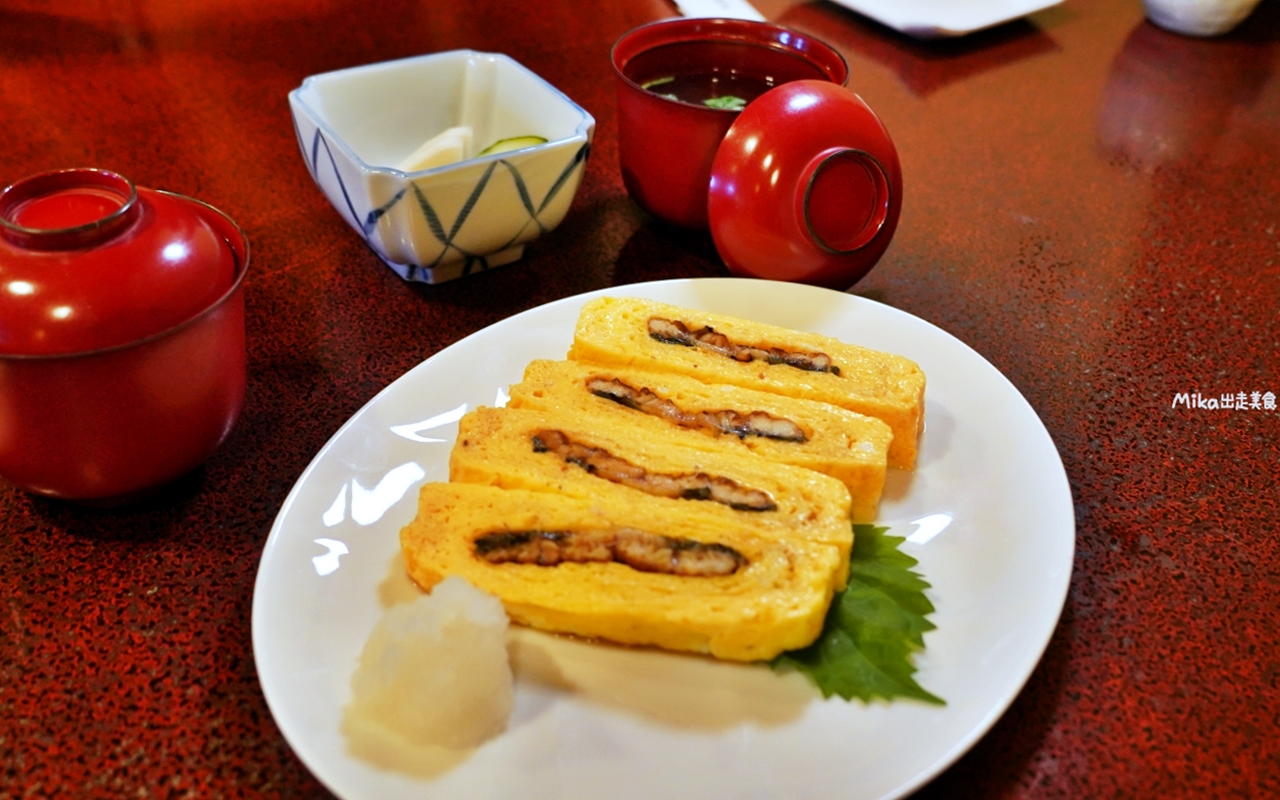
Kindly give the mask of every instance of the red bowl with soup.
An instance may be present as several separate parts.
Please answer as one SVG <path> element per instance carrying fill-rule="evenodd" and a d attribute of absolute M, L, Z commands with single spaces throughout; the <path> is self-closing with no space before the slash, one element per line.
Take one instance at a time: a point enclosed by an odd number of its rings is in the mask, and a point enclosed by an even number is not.
<path fill-rule="evenodd" d="M 708 228 L 707 194 L 715 152 L 743 107 L 771 88 L 796 80 L 822 80 L 843 86 L 848 76 L 848 66 L 838 51 L 816 39 L 777 25 L 734 19 L 674 18 L 644 25 L 623 35 L 611 50 L 617 90 L 619 155 L 623 180 L 630 195 L 640 206 L 665 221 L 689 228 Z"/>
<path fill-rule="evenodd" d="M 902 174 L 896 150 L 884 124 L 861 98 L 844 86 L 849 74 L 844 58 L 827 44 L 778 25 L 731 19 L 673 19 L 642 26 L 622 36 L 612 53 L 618 97 L 618 130 L 621 173 L 628 192 L 640 206 L 664 221 L 691 228 L 709 228 L 720 256 L 734 275 L 808 283 L 843 290 L 860 280 L 883 255 L 896 228 L 902 200 Z"/>

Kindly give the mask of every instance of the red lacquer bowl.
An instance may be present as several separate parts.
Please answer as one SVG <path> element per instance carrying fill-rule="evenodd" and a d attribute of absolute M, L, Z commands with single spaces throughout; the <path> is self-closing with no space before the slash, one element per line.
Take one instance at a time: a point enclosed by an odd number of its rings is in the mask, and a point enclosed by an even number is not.
<path fill-rule="evenodd" d="M 860 280 L 882 257 L 896 229 L 902 198 L 902 174 L 896 150 L 883 124 L 860 97 L 843 87 L 849 72 L 841 55 L 824 43 L 775 25 L 730 19 L 674 19 L 641 26 L 617 40 L 612 55 L 618 98 L 619 157 L 624 183 L 635 202 L 658 218 L 684 227 L 710 228 L 718 251 L 732 273 L 740 276 L 801 282 L 843 290 Z M 708 96 L 724 100 L 740 95 L 737 109 L 708 106 Z"/>
<path fill-rule="evenodd" d="M 896 149 L 881 121 L 856 94 L 832 83 L 800 80 L 771 90 L 747 106 L 729 130 L 714 159 L 708 204 L 712 235 L 718 251 L 731 272 L 739 276 L 794 281 L 845 290 L 861 279 L 882 257 L 896 229 L 902 201 L 902 173 Z"/>
<path fill-rule="evenodd" d="M 41 174 L 15 183 L 0 193 L 0 476 L 25 490 L 52 497 L 98 503 L 122 502 L 146 494 L 202 464 L 226 438 L 242 407 L 246 383 L 243 282 L 249 259 L 248 244 L 238 226 L 214 208 L 183 196 L 137 187 L 119 175 L 102 170 L 76 169 Z"/>
<path fill-rule="evenodd" d="M 821 41 L 777 25 L 734 19 L 677 18 L 646 24 L 623 35 L 611 50 L 618 104 L 619 161 L 626 190 L 639 205 L 657 217 L 680 226 L 705 229 L 708 225 L 707 193 L 717 148 L 740 113 L 735 109 L 708 107 L 696 98 L 689 102 L 663 96 L 669 87 L 659 82 L 678 75 L 710 75 L 732 93 L 736 84 L 761 88 L 803 79 L 825 80 L 842 86 L 848 77 L 848 67 L 840 53 Z"/>

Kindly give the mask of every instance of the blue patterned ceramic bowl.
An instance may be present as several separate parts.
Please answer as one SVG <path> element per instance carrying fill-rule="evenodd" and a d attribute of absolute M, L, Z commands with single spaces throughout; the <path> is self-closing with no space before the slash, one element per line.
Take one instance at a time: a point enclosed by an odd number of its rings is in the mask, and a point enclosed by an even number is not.
<path fill-rule="evenodd" d="M 560 91 L 506 55 L 457 50 L 309 76 L 289 97 L 300 148 L 312 177 L 342 217 L 394 271 L 406 280 L 437 283 L 518 260 L 525 244 L 561 223 L 581 180 L 595 127 L 594 118 Z M 420 146 L 450 128 L 462 127 L 472 135 L 469 148 L 479 153 L 488 143 L 533 136 L 547 141 L 489 155 L 468 154 L 460 161 L 417 171 L 399 169 Z"/>

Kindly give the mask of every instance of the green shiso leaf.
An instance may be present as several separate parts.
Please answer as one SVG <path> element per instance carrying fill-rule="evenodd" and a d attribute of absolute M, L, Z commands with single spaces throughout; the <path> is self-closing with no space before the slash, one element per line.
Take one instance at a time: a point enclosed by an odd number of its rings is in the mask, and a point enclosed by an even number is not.
<path fill-rule="evenodd" d="M 746 99 L 739 97 L 730 95 L 714 97 L 704 100 L 703 104 L 712 108 L 732 110 L 741 110 L 745 108 L 746 104 Z"/>
<path fill-rule="evenodd" d="M 924 649 L 923 634 L 936 626 L 925 618 L 935 609 L 923 592 L 930 585 L 912 570 L 917 560 L 897 550 L 904 538 L 886 535 L 887 528 L 870 525 L 854 525 L 854 544 L 850 558 L 850 577 L 848 587 L 835 595 L 818 639 L 806 648 L 782 654 L 771 663 L 776 670 L 794 669 L 806 674 L 827 697 L 838 695 L 849 701 L 855 697 L 865 702 L 878 698 L 906 697 L 941 705 L 946 702 L 919 686 L 912 676 L 916 671 L 911 656 Z"/>

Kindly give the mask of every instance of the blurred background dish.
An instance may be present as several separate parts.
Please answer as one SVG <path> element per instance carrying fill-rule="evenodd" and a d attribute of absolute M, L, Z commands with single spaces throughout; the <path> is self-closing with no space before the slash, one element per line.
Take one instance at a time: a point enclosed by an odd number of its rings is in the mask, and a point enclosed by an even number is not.
<path fill-rule="evenodd" d="M 1059 4 L 1063 0 L 973 0 L 969 2 L 956 2 L 952 0 L 832 0 L 837 4 L 853 10 L 900 32 L 919 39 L 932 39 L 962 36 L 1001 24 Z"/>
<path fill-rule="evenodd" d="M 1143 0 L 1147 18 L 1162 28 L 1186 35 L 1201 37 L 1222 35 L 1233 29 L 1253 12 L 1260 0 Z"/>
<path fill-rule="evenodd" d="M 405 280 L 437 283 L 519 260 L 527 243 L 557 226 L 564 218 L 583 175 L 595 125 L 594 118 L 556 88 L 506 55 L 457 50 L 313 75 L 288 95 L 299 144 L 311 175 L 343 219 L 359 233 L 384 262 Z M 463 159 L 408 172 L 405 161 L 435 137 L 457 128 L 467 129 L 467 144 L 456 142 Z M 532 136 L 544 142 L 480 156 L 491 144 Z"/>

